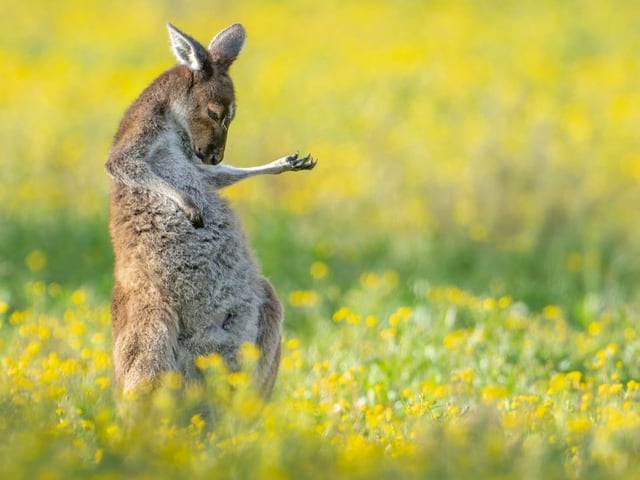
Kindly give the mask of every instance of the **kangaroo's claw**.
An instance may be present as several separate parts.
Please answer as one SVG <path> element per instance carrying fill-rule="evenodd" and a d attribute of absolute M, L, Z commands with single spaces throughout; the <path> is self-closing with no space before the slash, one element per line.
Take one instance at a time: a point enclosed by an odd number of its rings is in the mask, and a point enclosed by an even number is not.
<path fill-rule="evenodd" d="M 187 217 L 195 228 L 203 228 L 204 226 L 204 221 L 201 213 L 196 209 L 197 210 L 190 211 L 185 213 Z"/>
<path fill-rule="evenodd" d="M 299 157 L 298 152 L 285 158 L 287 162 L 293 171 L 300 170 L 309 170 L 314 168 L 317 162 L 310 154 L 304 157 Z"/>

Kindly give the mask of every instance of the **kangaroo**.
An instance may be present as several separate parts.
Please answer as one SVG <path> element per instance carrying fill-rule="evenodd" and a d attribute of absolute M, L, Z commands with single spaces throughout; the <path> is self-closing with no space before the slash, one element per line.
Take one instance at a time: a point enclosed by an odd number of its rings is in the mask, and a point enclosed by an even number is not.
<path fill-rule="evenodd" d="M 309 156 L 288 155 L 262 166 L 244 168 L 222 165 L 228 129 L 235 114 L 234 87 L 227 71 L 242 49 L 246 35 L 243 25 L 234 24 L 217 34 L 207 48 L 169 23 L 170 46 L 179 63 L 155 79 L 132 104 L 122 119 L 104 167 L 111 178 L 109 228 L 115 257 L 112 305 L 113 366 L 116 389 L 127 392 L 145 385 L 155 386 L 163 372 L 177 371 L 188 381 L 203 382 L 203 376 L 194 362 L 197 356 L 219 353 L 232 371 L 239 369 L 238 351 L 241 344 L 251 341 L 262 352 L 254 374 L 256 387 L 267 399 L 271 394 L 280 363 L 282 307 L 270 282 L 262 276 L 252 256 L 237 217 L 217 190 L 253 176 L 314 168 L 316 161 Z"/>

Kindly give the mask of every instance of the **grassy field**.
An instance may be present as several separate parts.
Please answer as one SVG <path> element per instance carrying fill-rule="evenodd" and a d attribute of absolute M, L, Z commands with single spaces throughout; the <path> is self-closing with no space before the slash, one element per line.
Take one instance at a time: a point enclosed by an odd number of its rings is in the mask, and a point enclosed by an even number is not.
<path fill-rule="evenodd" d="M 640 224 L 637 219 L 640 202 L 640 6 L 634 1 L 371 1 L 183 1 L 25 1 L 19 9 L 0 5 L 5 27 L 0 30 L 0 347 L 0 478 L 390 478 L 633 478 L 640 469 Z M 284 356 L 272 403 L 262 405 L 247 388 L 247 373 L 228 374 L 215 356 L 199 360 L 210 379 L 206 392 L 182 389 L 180 379 L 170 376 L 149 402 L 116 404 L 111 394 L 110 327 L 111 250 L 107 230 L 108 179 L 102 168 L 117 124 L 126 107 L 155 76 L 173 64 L 165 26 L 168 20 L 206 43 L 220 29 L 238 20 L 246 25 L 249 40 L 232 70 L 239 107 L 228 141 L 226 160 L 240 166 L 259 164 L 298 150 L 320 158 L 315 171 L 247 181 L 226 191 L 241 218 L 259 260 L 286 307 Z M 209 424 L 196 414 L 204 394 L 215 407 Z M 248 372 L 256 354 L 249 346 L 243 351 Z"/>

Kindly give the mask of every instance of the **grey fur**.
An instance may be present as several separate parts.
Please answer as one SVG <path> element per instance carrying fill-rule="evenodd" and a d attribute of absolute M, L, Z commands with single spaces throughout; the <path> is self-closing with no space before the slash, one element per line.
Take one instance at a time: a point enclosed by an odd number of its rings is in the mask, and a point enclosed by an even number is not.
<path fill-rule="evenodd" d="M 228 124 L 233 117 L 234 91 L 227 70 L 238 54 L 244 40 L 244 28 L 236 24 L 222 32 L 212 42 L 216 56 L 190 37 L 170 25 L 169 29 L 175 55 L 185 61 L 156 78 L 130 107 L 121 123 L 105 166 L 112 179 L 110 206 L 110 230 L 115 256 L 112 314 L 113 362 L 116 388 L 127 391 L 156 382 L 164 371 L 178 371 L 189 381 L 201 381 L 202 377 L 195 364 L 197 356 L 219 353 L 233 371 L 238 368 L 238 349 L 243 342 L 256 343 L 262 354 L 254 377 L 256 385 L 266 398 L 270 395 L 279 365 L 282 308 L 271 285 L 261 274 L 248 248 L 245 236 L 233 211 L 216 190 L 250 176 L 313 168 L 316 160 L 290 155 L 263 166 L 243 169 L 217 163 L 222 159 Z"/>

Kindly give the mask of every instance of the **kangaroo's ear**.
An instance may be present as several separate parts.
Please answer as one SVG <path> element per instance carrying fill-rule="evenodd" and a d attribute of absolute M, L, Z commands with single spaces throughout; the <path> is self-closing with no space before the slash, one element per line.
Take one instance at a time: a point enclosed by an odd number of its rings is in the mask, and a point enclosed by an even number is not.
<path fill-rule="evenodd" d="M 208 48 L 214 62 L 226 69 L 233 63 L 242 49 L 246 38 L 246 32 L 244 28 L 241 24 L 233 24 L 220 32 L 213 38 Z"/>
<path fill-rule="evenodd" d="M 185 65 L 193 71 L 198 71 L 203 69 L 209 60 L 209 55 L 202 45 L 190 36 L 182 32 L 168 22 L 167 26 L 169 34 L 172 50 L 179 63 Z"/>

